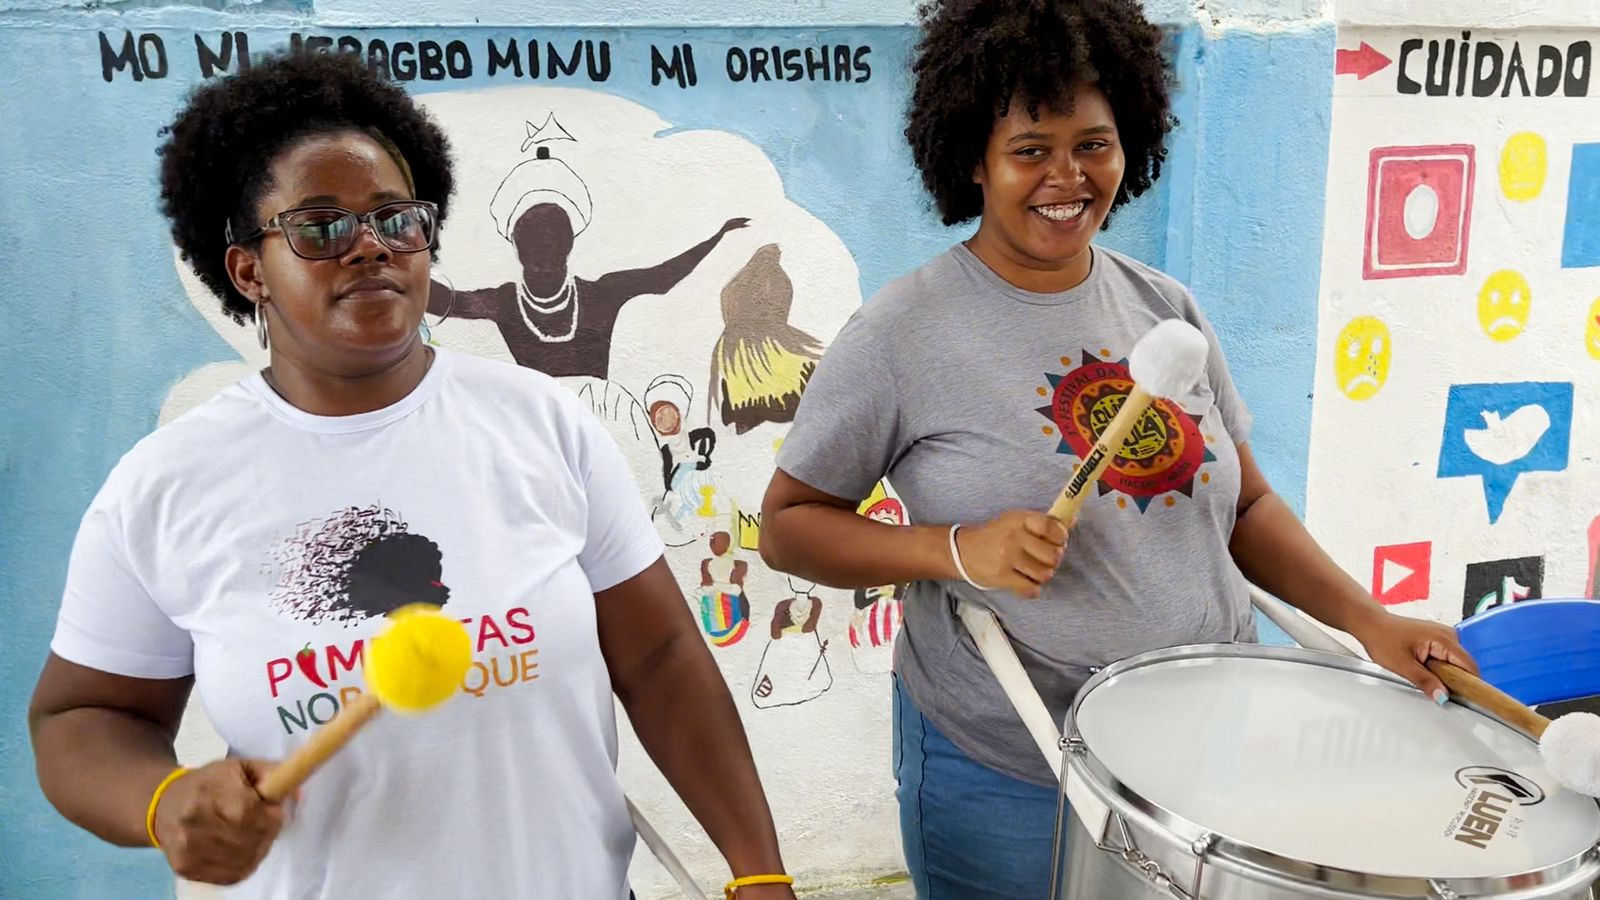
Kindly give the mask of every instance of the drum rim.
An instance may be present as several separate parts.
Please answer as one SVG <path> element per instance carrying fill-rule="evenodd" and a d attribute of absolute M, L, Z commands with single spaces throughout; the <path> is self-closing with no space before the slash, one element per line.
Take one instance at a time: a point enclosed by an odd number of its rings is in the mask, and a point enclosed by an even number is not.
<path fill-rule="evenodd" d="M 1600 876 L 1600 845 L 1590 845 L 1563 861 L 1535 870 L 1481 878 L 1393 876 L 1343 869 L 1275 853 L 1216 833 L 1157 804 L 1120 781 L 1098 757 L 1076 726 L 1082 702 L 1102 683 L 1133 670 L 1167 662 L 1208 658 L 1257 658 L 1295 662 L 1343 670 L 1409 687 L 1410 682 L 1365 659 L 1304 648 L 1235 643 L 1187 645 L 1150 651 L 1118 661 L 1096 672 L 1080 689 L 1071 704 L 1063 734 L 1063 778 L 1067 767 L 1080 766 L 1084 782 L 1113 812 L 1148 830 L 1152 824 L 1168 833 L 1157 836 L 1187 848 L 1203 838 L 1211 838 L 1209 857 L 1218 859 L 1227 868 L 1262 871 L 1278 878 L 1338 890 L 1384 890 L 1379 896 L 1408 897 L 1435 897 L 1435 885 L 1444 885 L 1462 897 L 1527 896 L 1529 890 L 1573 881 L 1584 869 Z M 1454 697 L 1450 701 L 1503 725 L 1523 739 L 1537 746 L 1527 735 L 1481 707 Z"/>

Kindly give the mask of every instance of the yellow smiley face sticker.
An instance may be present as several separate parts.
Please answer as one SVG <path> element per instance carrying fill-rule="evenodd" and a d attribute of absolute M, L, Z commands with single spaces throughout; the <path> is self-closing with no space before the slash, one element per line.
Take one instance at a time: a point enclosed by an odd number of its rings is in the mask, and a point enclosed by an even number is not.
<path fill-rule="evenodd" d="M 1492 274 L 1485 282 L 1478 297 L 1478 314 L 1480 323 L 1485 334 L 1496 342 L 1507 342 L 1521 334 L 1526 327 L 1531 309 L 1531 291 L 1527 281 L 1522 275 L 1514 271 L 1503 270 Z"/>
<path fill-rule="evenodd" d="M 1600 299 L 1596 299 L 1591 307 L 1586 321 L 1585 338 L 1585 347 L 1590 356 L 1596 360 L 1600 360 Z"/>
<path fill-rule="evenodd" d="M 1503 148 L 1499 168 L 1502 191 L 1509 200 L 1520 202 L 1527 202 L 1539 197 L 1545 184 L 1548 168 L 1548 154 L 1545 140 L 1538 134 L 1531 132 L 1521 132 L 1510 137 Z"/>
<path fill-rule="evenodd" d="M 1356 401 L 1364 401 L 1377 394 L 1387 380 L 1392 353 L 1390 332 L 1385 323 L 1376 317 L 1365 316 L 1351 320 L 1339 334 L 1334 351 L 1333 367 L 1338 387 L 1349 398 Z"/>

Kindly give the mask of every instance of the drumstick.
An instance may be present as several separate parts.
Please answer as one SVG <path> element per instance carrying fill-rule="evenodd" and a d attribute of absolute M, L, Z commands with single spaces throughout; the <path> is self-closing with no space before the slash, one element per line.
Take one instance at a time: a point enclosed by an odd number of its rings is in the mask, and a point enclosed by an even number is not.
<path fill-rule="evenodd" d="M 1550 720 L 1469 672 L 1444 660 L 1433 658 L 1426 665 L 1456 695 L 1480 707 L 1538 740 L 1541 756 L 1552 776 L 1569 790 L 1600 798 L 1600 716 L 1582 712 L 1572 713 Z"/>
<path fill-rule="evenodd" d="M 472 643 L 462 624 L 428 604 L 412 604 L 389 613 L 392 620 L 386 630 L 368 642 L 363 656 L 367 691 L 344 705 L 331 721 L 316 730 L 307 741 L 275 767 L 257 784 L 257 791 L 265 800 L 278 801 L 289 795 L 347 743 L 385 707 L 403 714 L 421 713 L 440 704 L 455 694 L 471 663 Z"/>
<path fill-rule="evenodd" d="M 1444 660 L 1430 659 L 1426 665 L 1456 695 L 1482 708 L 1538 740 L 1546 767 L 1556 779 L 1571 790 L 1591 796 L 1600 796 L 1600 717 L 1587 713 L 1571 713 L 1552 721 L 1474 675 Z M 1303 646 L 1354 656 L 1352 652 L 1300 617 L 1280 601 L 1252 586 L 1251 596 L 1257 607 Z"/>
<path fill-rule="evenodd" d="M 349 742 L 381 709 L 381 703 L 373 694 L 363 693 L 359 697 L 344 705 L 332 720 L 312 733 L 309 739 L 294 752 L 269 771 L 256 786 L 261 797 L 269 801 L 278 802 L 293 792 L 330 757 Z"/>
<path fill-rule="evenodd" d="M 1070 528 L 1087 497 L 1086 488 L 1098 480 L 1120 450 L 1139 421 L 1157 398 L 1172 399 L 1189 391 L 1203 374 L 1210 346 L 1198 329 L 1181 319 L 1167 319 L 1157 324 L 1136 343 L 1129 357 L 1129 368 L 1134 384 L 1115 417 L 1102 432 L 1050 509 L 1048 514 Z"/>

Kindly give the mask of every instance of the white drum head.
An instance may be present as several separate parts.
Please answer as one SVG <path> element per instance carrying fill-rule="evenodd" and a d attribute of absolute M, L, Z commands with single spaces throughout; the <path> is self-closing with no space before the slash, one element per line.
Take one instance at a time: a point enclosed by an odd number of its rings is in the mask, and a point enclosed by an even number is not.
<path fill-rule="evenodd" d="M 1470 879 L 1536 872 L 1570 860 L 1600 842 L 1600 808 L 1593 799 L 1562 789 L 1543 767 L 1535 743 L 1500 724 L 1455 703 L 1441 709 L 1415 689 L 1369 675 L 1304 662 L 1247 656 L 1206 656 L 1149 663 L 1110 676 L 1081 695 L 1074 724 L 1089 751 L 1111 776 L 1151 805 L 1232 842 L 1294 860 L 1366 874 L 1411 878 Z"/>

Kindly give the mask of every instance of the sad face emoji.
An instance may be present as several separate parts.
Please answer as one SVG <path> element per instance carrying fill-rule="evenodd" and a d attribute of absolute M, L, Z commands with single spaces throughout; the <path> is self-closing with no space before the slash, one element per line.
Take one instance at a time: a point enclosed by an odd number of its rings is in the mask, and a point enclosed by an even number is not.
<path fill-rule="evenodd" d="M 1503 149 L 1499 168 L 1502 190 L 1508 199 L 1519 202 L 1528 202 L 1538 197 L 1544 188 L 1548 170 L 1548 154 L 1546 142 L 1538 133 L 1522 132 L 1509 137 Z"/>
<path fill-rule="evenodd" d="M 1531 290 L 1527 281 L 1522 275 L 1514 271 L 1502 270 L 1489 276 L 1480 292 L 1478 302 L 1478 316 L 1485 335 L 1498 342 L 1508 342 L 1521 334 L 1527 325 L 1531 309 Z"/>
<path fill-rule="evenodd" d="M 1378 318 L 1367 316 L 1351 320 L 1338 335 L 1333 362 L 1338 388 L 1349 398 L 1356 401 L 1364 401 L 1377 394 L 1387 380 L 1391 358 L 1391 337 L 1386 324 Z"/>
<path fill-rule="evenodd" d="M 1585 333 L 1585 347 L 1589 355 L 1596 360 L 1600 360 L 1600 299 L 1596 299 L 1589 311 Z"/>

